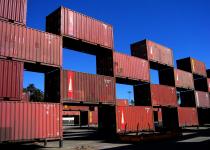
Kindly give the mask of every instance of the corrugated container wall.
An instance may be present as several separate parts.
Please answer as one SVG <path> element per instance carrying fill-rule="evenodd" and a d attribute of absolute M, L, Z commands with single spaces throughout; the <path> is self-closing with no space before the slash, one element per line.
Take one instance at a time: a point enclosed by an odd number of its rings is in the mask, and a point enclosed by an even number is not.
<path fill-rule="evenodd" d="M 179 125 L 180 127 L 193 126 L 197 126 L 199 125 L 198 120 L 198 118 L 197 109 L 192 107 L 178 107 L 178 113 L 179 121 Z"/>
<path fill-rule="evenodd" d="M 116 106 L 129 106 L 129 104 L 128 99 L 117 99 L 116 102 Z"/>
<path fill-rule="evenodd" d="M 99 45 L 106 48 L 111 49 L 113 49 L 113 31 L 112 26 L 82 14 L 63 7 L 60 7 L 60 8 L 56 10 L 52 13 L 46 17 L 46 31 L 60 35 L 75 39 L 81 39 L 81 40 L 89 43 L 93 43 L 95 45 Z"/>
<path fill-rule="evenodd" d="M 180 88 L 189 89 L 194 89 L 194 84 L 193 77 L 192 73 L 187 72 L 179 69 L 166 69 L 164 70 L 160 70 L 159 72 L 159 76 L 160 84 L 166 85 L 173 86 Z"/>
<path fill-rule="evenodd" d="M 177 60 L 177 68 L 183 70 L 190 72 L 194 74 L 206 77 L 207 76 L 205 63 L 202 62 L 190 57 L 186 58 L 185 58 Z"/>
<path fill-rule="evenodd" d="M 210 92 L 210 78 L 208 78 L 208 92 Z"/>
<path fill-rule="evenodd" d="M 26 102 L 6 102 L 2 101 L 1 103 L 0 101 L 0 132 L 0 142 L 4 142 L 25 141 L 30 141 L 40 139 L 58 139 L 62 138 L 62 112 L 61 105 L 59 104 L 50 103 Z"/>
<path fill-rule="evenodd" d="M 117 121 L 116 132 L 119 133 L 131 132 L 148 131 L 153 131 L 154 129 L 153 111 L 152 107 L 133 106 L 116 106 L 116 123 Z"/>
<path fill-rule="evenodd" d="M 170 106 L 175 107 L 177 106 L 177 102 L 176 89 L 173 87 L 163 85 L 149 84 L 144 84 L 142 85 L 134 86 L 134 93 L 135 105 L 140 106 L 151 106 L 149 105 L 156 106 Z"/>
<path fill-rule="evenodd" d="M 200 108 L 210 108 L 210 104 L 209 93 L 208 92 L 196 91 L 195 92 L 196 106 Z"/>
<path fill-rule="evenodd" d="M 114 76 L 116 77 L 123 78 L 127 78 L 135 80 L 140 80 L 149 82 L 150 80 L 149 65 L 148 61 L 138 58 L 124 54 L 115 52 L 113 53 L 114 69 Z"/>
<path fill-rule="evenodd" d="M 0 58 L 0 99 L 11 100 L 20 100 L 22 99 L 23 83 L 23 74 L 24 66 L 22 62 L 13 61 L 7 60 L 1 60 Z"/>
<path fill-rule="evenodd" d="M 106 76 L 83 73 L 71 71 L 63 70 L 62 73 L 62 79 L 61 83 L 62 89 L 62 94 L 61 92 L 63 102 L 79 102 L 96 103 L 100 103 L 115 104 L 115 78 Z"/>
<path fill-rule="evenodd" d="M 25 25 L 26 25 L 26 21 L 27 5 L 27 0 L 0 0 L 0 19 L 13 22 L 15 23 L 19 23 Z"/>
<path fill-rule="evenodd" d="M 60 67 L 62 64 L 62 41 L 60 36 L 54 35 L 49 33 L 43 32 L 29 28 L 26 28 L 22 26 L 16 24 L 8 23 L 1 21 L 0 22 L 0 32 L 2 36 L 0 38 L 0 56 L 3 57 L 9 57 L 23 61 L 36 62 L 49 65 L 56 66 Z"/>
<path fill-rule="evenodd" d="M 155 106 L 172 106 L 176 107 L 177 106 L 177 102 L 176 89 L 173 87 L 163 85 L 153 84 L 151 86 L 151 95 L 152 105 Z"/>
<path fill-rule="evenodd" d="M 194 89 L 193 75 L 191 73 L 177 69 L 174 69 L 175 85 L 177 87 L 190 89 Z"/>
<path fill-rule="evenodd" d="M 151 41 L 147 40 L 144 40 L 139 42 L 131 44 L 131 52 L 132 56 L 140 57 L 141 58 L 155 62 L 165 65 L 173 67 L 174 66 L 173 59 L 173 54 L 172 49 L 166 47 Z"/>

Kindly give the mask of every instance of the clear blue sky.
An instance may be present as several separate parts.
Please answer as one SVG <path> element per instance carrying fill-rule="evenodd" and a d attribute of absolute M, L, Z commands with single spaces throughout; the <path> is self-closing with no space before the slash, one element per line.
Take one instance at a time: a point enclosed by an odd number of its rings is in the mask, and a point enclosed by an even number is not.
<path fill-rule="evenodd" d="M 130 43 L 147 38 L 148 39 L 152 40 L 165 45 L 173 49 L 174 53 L 174 60 L 181 58 L 191 56 L 206 63 L 207 68 L 210 68 L 210 1 L 208 0 L 172 0 L 168 1 L 164 0 L 125 0 L 121 1 L 107 0 L 35 0 L 28 0 L 27 21 L 27 26 L 45 31 L 45 16 L 57 8 L 62 5 L 100 20 L 113 25 L 114 31 L 114 44 L 115 50 L 128 54 L 130 54 Z M 96 74 L 96 66 L 95 57 L 88 55 L 70 51 L 64 49 L 64 68 Z M 34 82 L 36 86 L 43 89 L 43 75 L 33 75 L 25 73 L 24 87 L 30 82 Z M 131 86 L 123 86 L 117 85 L 117 97 L 128 98 L 128 91 L 133 89 Z M 153 83 L 158 83 L 156 75 L 152 79 Z"/>

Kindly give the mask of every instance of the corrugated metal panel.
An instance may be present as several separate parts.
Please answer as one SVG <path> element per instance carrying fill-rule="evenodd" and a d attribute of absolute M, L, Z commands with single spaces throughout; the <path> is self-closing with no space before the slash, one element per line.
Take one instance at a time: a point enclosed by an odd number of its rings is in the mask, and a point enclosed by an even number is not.
<path fill-rule="evenodd" d="M 26 20 L 27 4 L 27 0 L 0 0 L 0 19 L 8 21 L 12 21 L 16 23 L 20 23 L 21 24 L 26 25 Z"/>
<path fill-rule="evenodd" d="M 80 101 L 92 103 L 97 103 L 101 102 L 102 103 L 108 103 L 115 104 L 115 78 L 106 76 L 89 74 L 71 71 L 62 70 L 62 83 L 63 90 L 61 94 L 62 96 L 62 100 L 65 102 L 82 102 Z"/>
<path fill-rule="evenodd" d="M 210 78 L 208 78 L 208 90 L 210 93 Z"/>
<path fill-rule="evenodd" d="M 67 110 L 76 111 L 89 111 L 89 106 L 75 106 L 63 105 L 63 110 Z"/>
<path fill-rule="evenodd" d="M 175 86 L 177 87 L 190 89 L 194 89 L 193 75 L 190 73 L 182 70 L 176 69 L 174 69 L 174 70 Z"/>
<path fill-rule="evenodd" d="M 195 92 L 196 106 L 200 108 L 210 108 L 210 101 L 208 92 L 196 91 Z"/>
<path fill-rule="evenodd" d="M 29 28 L 26 28 L 22 26 L 16 24 L 8 23 L 1 21 L 0 22 L 0 33 L 2 33 L 2 35 L 0 41 L 0 56 L 7 57 L 13 57 L 11 58 L 32 62 L 37 62 L 49 65 L 56 66 L 61 66 L 62 64 L 62 41 L 60 36 L 54 35 L 49 33 L 43 32 Z"/>
<path fill-rule="evenodd" d="M 80 115 L 80 111 L 63 111 L 63 116 L 67 116 Z"/>
<path fill-rule="evenodd" d="M 23 63 L 21 62 L 6 60 L 0 60 L 0 99 L 2 99 L 6 98 L 6 100 L 21 100 L 22 96 L 23 84 L 23 72 L 24 66 L 23 68 Z"/>
<path fill-rule="evenodd" d="M 69 37 L 69 38 L 73 38 L 80 39 L 84 41 L 89 43 L 93 43 L 95 45 L 100 45 L 103 47 L 110 48 L 108 49 L 113 49 L 113 31 L 112 26 L 104 23 L 95 19 L 89 17 L 77 12 L 71 10 L 67 8 L 62 7 L 52 13 L 48 16 L 47 17 L 46 26 L 46 30 L 49 32 Z"/>
<path fill-rule="evenodd" d="M 173 54 L 172 50 L 166 47 L 151 41 L 147 40 L 145 40 L 132 44 L 131 45 L 131 54 L 134 56 L 146 59 L 154 62 L 158 62 L 158 63 L 170 66 L 174 66 L 173 61 Z"/>
<path fill-rule="evenodd" d="M 116 102 L 116 106 L 129 106 L 129 103 L 127 99 L 117 99 Z"/>
<path fill-rule="evenodd" d="M 89 111 L 89 115 L 88 113 L 89 117 L 89 125 L 98 125 L 98 109 L 96 106 L 94 111 Z"/>
<path fill-rule="evenodd" d="M 150 80 L 149 65 L 148 61 L 138 58 L 124 54 L 115 52 L 113 53 L 114 69 L 114 73 L 115 77 L 130 78 L 130 79 L 139 80 L 147 81 L 149 82 Z M 135 68 L 138 67 L 139 69 Z"/>
<path fill-rule="evenodd" d="M 129 132 L 146 131 L 153 131 L 154 129 L 153 111 L 152 107 L 133 106 L 116 106 L 116 113 L 117 127 L 116 132 L 119 133 Z"/>
<path fill-rule="evenodd" d="M 62 112 L 61 105 L 59 104 L 51 103 L 25 102 L 7 102 L 3 101 L 1 102 L 0 103 L 0 117 L 0 142 L 11 141 L 9 142 L 18 141 L 29 141 L 39 139 L 60 139 L 62 136 Z"/>
<path fill-rule="evenodd" d="M 202 75 L 206 77 L 207 76 L 205 63 L 204 63 L 193 58 L 191 58 L 191 60 L 192 72 L 196 74 Z"/>
<path fill-rule="evenodd" d="M 197 110 L 196 108 L 188 107 L 178 107 L 179 124 L 180 127 L 191 126 L 197 126 L 199 125 L 198 121 L 198 117 Z"/>
<path fill-rule="evenodd" d="M 176 89 L 173 87 L 163 85 L 153 84 L 151 86 L 151 95 L 152 105 L 155 106 L 172 106 L 176 107 L 177 106 L 177 102 Z"/>
<path fill-rule="evenodd" d="M 186 57 L 188 58 L 185 58 L 177 60 L 177 68 L 183 70 L 190 72 L 194 74 L 199 75 L 206 77 L 207 76 L 205 63 L 202 62 L 190 57 Z"/>

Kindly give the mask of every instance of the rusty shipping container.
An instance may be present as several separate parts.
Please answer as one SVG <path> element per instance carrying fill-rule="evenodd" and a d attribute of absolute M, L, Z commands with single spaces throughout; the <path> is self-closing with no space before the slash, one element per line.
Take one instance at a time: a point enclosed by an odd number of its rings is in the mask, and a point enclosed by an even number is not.
<path fill-rule="evenodd" d="M 99 112 L 99 121 L 99 129 L 100 131 L 106 133 L 117 133 L 117 134 L 134 132 L 149 131 L 154 131 L 154 124 L 153 111 L 152 107 L 138 106 L 109 106 L 103 105 L 105 106 L 99 106 L 98 110 Z"/>
<path fill-rule="evenodd" d="M 62 115 L 63 113 L 63 116 L 79 116 L 80 115 L 80 111 L 63 111 Z"/>
<path fill-rule="evenodd" d="M 192 89 L 194 89 L 193 76 L 192 74 L 185 71 L 180 70 L 178 69 L 174 69 L 175 85 L 177 87 Z"/>
<path fill-rule="evenodd" d="M 148 61 L 147 61 L 143 59 L 138 58 L 124 54 L 116 52 L 113 53 L 114 69 L 114 76 L 120 78 L 128 78 L 134 80 L 140 80 L 148 82 L 150 81 L 149 65 Z"/>
<path fill-rule="evenodd" d="M 107 76 L 89 74 L 85 73 L 71 71 L 63 70 L 62 73 L 62 79 L 61 84 L 62 88 L 61 95 L 61 99 L 65 102 L 79 102 L 92 103 L 99 104 L 97 103 L 111 104 L 115 104 L 116 100 L 115 99 L 115 78 Z"/>
<path fill-rule="evenodd" d="M 0 19 L 7 21 L 8 21 L 21 24 L 24 25 L 26 25 L 26 21 L 27 5 L 27 0 L 0 0 Z"/>
<path fill-rule="evenodd" d="M 128 99 L 117 99 L 116 102 L 116 106 L 129 106 L 129 104 Z"/>
<path fill-rule="evenodd" d="M 52 103 L 24 102 L 11 102 L 1 101 L 0 104 L 0 130 L 1 128 L 0 137 L 0 142 L 12 142 L 21 141 L 21 142 L 25 141 L 42 140 L 46 139 L 48 140 L 61 139 L 62 137 L 62 109 L 61 104 Z"/>
<path fill-rule="evenodd" d="M 196 105 L 198 108 L 210 108 L 210 104 L 209 93 L 207 92 L 199 91 L 195 91 L 195 95 Z"/>
<path fill-rule="evenodd" d="M 177 106 L 177 102 L 176 89 L 173 87 L 164 85 L 152 84 L 144 84 L 142 85 L 134 86 L 134 93 L 135 105 L 139 106 L 151 106 L 149 105 L 156 106 L 168 106 L 175 107 Z"/>
<path fill-rule="evenodd" d="M 208 83 L 208 92 L 210 92 L 210 78 L 207 79 Z"/>
<path fill-rule="evenodd" d="M 96 125 L 97 127 L 98 123 L 98 109 L 99 108 L 95 107 L 94 111 L 89 111 L 88 117 L 89 119 L 89 125 Z"/>
<path fill-rule="evenodd" d="M 22 99 L 23 81 L 23 74 L 24 66 L 22 62 L 8 60 L 4 60 L 0 59 L 0 99 L 3 100 L 20 100 Z"/>
<path fill-rule="evenodd" d="M 111 49 L 113 49 L 113 30 L 112 26 L 100 21 L 82 14 L 63 7 L 60 7 L 60 8 L 56 10 L 46 17 L 46 31 L 56 34 L 60 35 L 73 39 L 79 39 L 85 42 L 90 43 L 95 45 L 99 45 L 106 48 Z"/>
<path fill-rule="evenodd" d="M 152 105 L 155 106 L 172 106 L 176 107 L 177 106 L 177 102 L 176 89 L 173 87 L 163 85 L 155 84 L 151 84 L 151 95 Z"/>
<path fill-rule="evenodd" d="M 161 84 L 172 86 L 174 86 L 178 88 L 190 89 L 194 89 L 194 84 L 193 77 L 192 73 L 187 72 L 179 69 L 167 69 L 159 71 L 159 75 L 160 83 Z"/>
<path fill-rule="evenodd" d="M 188 57 L 186 58 L 180 59 L 176 61 L 177 63 L 177 68 L 183 70 L 190 72 L 194 74 L 206 77 L 207 76 L 205 63 L 202 62 L 190 57 Z"/>
<path fill-rule="evenodd" d="M 134 56 L 148 60 L 153 61 L 151 62 L 156 62 L 160 64 L 166 65 L 172 67 L 174 66 L 173 59 L 173 54 L 172 49 L 166 47 L 156 43 L 149 40 L 144 40 L 142 41 L 141 41 L 131 44 L 131 55 Z"/>
<path fill-rule="evenodd" d="M 148 131 L 152 131 L 154 130 L 153 111 L 151 107 L 133 106 L 116 106 L 116 132 L 119 133 L 129 132 Z"/>
<path fill-rule="evenodd" d="M 7 57 L 20 60 L 22 61 L 31 62 L 36 62 L 47 65 L 56 66 L 60 67 L 62 64 L 62 40 L 60 36 L 59 36 L 44 32 L 29 28 L 26 28 L 22 26 L 15 24 L 0 21 L 0 32 L 2 35 L 0 38 L 0 57 Z"/>
<path fill-rule="evenodd" d="M 193 107 L 178 107 L 178 112 L 179 122 L 179 126 L 182 127 L 193 126 L 197 126 L 199 125 L 198 120 L 198 118 L 197 109 Z"/>

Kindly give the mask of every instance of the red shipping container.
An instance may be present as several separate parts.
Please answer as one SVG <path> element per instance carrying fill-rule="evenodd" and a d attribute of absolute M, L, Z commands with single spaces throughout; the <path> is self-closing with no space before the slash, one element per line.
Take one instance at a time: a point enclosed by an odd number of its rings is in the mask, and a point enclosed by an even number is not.
<path fill-rule="evenodd" d="M 46 139 L 48 140 L 61 139 L 62 137 L 62 109 L 61 104 L 56 103 L 52 103 L 26 102 L 11 102 L 1 101 L 0 104 L 0 130 L 1 128 L 0 137 L 0 142 L 6 142 L 25 141 L 42 140 Z"/>
<path fill-rule="evenodd" d="M 89 74 L 71 71 L 63 70 L 62 73 L 62 78 L 61 85 L 62 83 L 61 99 L 65 102 L 83 102 L 92 103 L 99 104 L 97 103 L 111 104 L 115 104 L 116 100 L 115 99 L 115 78 L 107 76 Z"/>
<path fill-rule="evenodd" d="M 116 106 L 116 123 L 117 121 L 116 132 L 119 133 L 131 132 L 148 131 L 153 131 L 154 129 L 153 111 L 152 107 L 134 106 Z"/>
<path fill-rule="evenodd" d="M 174 70 L 175 86 L 177 87 L 190 89 L 194 89 L 193 75 L 190 73 L 182 70 L 176 69 L 174 69 Z"/>
<path fill-rule="evenodd" d="M 129 103 L 127 99 L 117 99 L 116 102 L 116 106 L 129 106 Z"/>
<path fill-rule="evenodd" d="M 131 44 L 131 52 L 132 56 L 134 56 L 148 60 L 159 63 L 165 65 L 173 67 L 174 66 L 173 59 L 173 54 L 172 49 L 166 47 L 156 43 L 149 40 L 145 40 Z"/>
<path fill-rule="evenodd" d="M 23 73 L 24 67 L 22 62 L 13 61 L 9 60 L 1 60 L 0 58 L 0 99 L 11 100 L 20 100 L 22 99 L 23 83 Z"/>
<path fill-rule="evenodd" d="M 196 91 L 195 90 L 195 94 L 196 106 L 200 108 L 210 108 L 210 104 L 209 93 L 208 92 Z"/>
<path fill-rule="evenodd" d="M 177 100 L 176 89 L 173 87 L 162 85 L 155 84 L 151 84 L 151 97 L 152 105 L 155 106 L 172 106 L 176 107 L 178 104 L 177 105 Z"/>
<path fill-rule="evenodd" d="M 190 72 L 194 74 L 195 74 L 206 77 L 207 76 L 205 63 L 202 62 L 190 57 L 186 57 L 188 58 L 185 58 L 177 60 L 177 68 L 183 70 Z"/>
<path fill-rule="evenodd" d="M 96 106 L 94 111 L 89 111 L 89 115 L 88 113 L 89 117 L 89 125 L 98 125 L 98 109 Z"/>
<path fill-rule="evenodd" d="M 124 54 L 116 52 L 113 53 L 114 69 L 114 76 L 116 77 L 123 78 L 127 78 L 135 80 L 140 80 L 149 82 L 150 80 L 149 63 L 149 62 L 143 59 L 138 58 Z M 139 68 L 136 68 L 137 67 Z"/>
<path fill-rule="evenodd" d="M 95 45 L 99 45 L 106 48 L 111 49 L 113 49 L 113 31 L 112 26 L 82 14 L 63 7 L 61 7 L 46 17 L 46 31 L 60 35 L 75 39 L 80 39 L 84 41 L 85 42 L 92 43 Z"/>
<path fill-rule="evenodd" d="M 26 20 L 27 4 L 27 0 L 0 0 L 0 19 L 8 21 L 12 21 L 12 22 L 21 24 L 26 25 Z"/>
<path fill-rule="evenodd" d="M 3 57 L 9 57 L 23 61 L 30 62 L 36 62 L 47 65 L 60 67 L 62 64 L 62 41 L 60 36 L 55 35 L 48 33 L 36 30 L 15 24 L 0 21 L 0 33 L 2 33 L 2 35 L 0 38 L 0 56 Z"/>
<path fill-rule="evenodd" d="M 178 107 L 179 124 L 180 127 L 193 126 L 197 126 L 199 125 L 198 118 L 197 110 L 196 108 L 188 107 Z"/>
<path fill-rule="evenodd" d="M 208 92 L 210 92 L 210 78 L 207 79 L 208 83 Z"/>
<path fill-rule="evenodd" d="M 80 111 L 63 111 L 63 116 L 79 116 L 80 115 Z"/>

